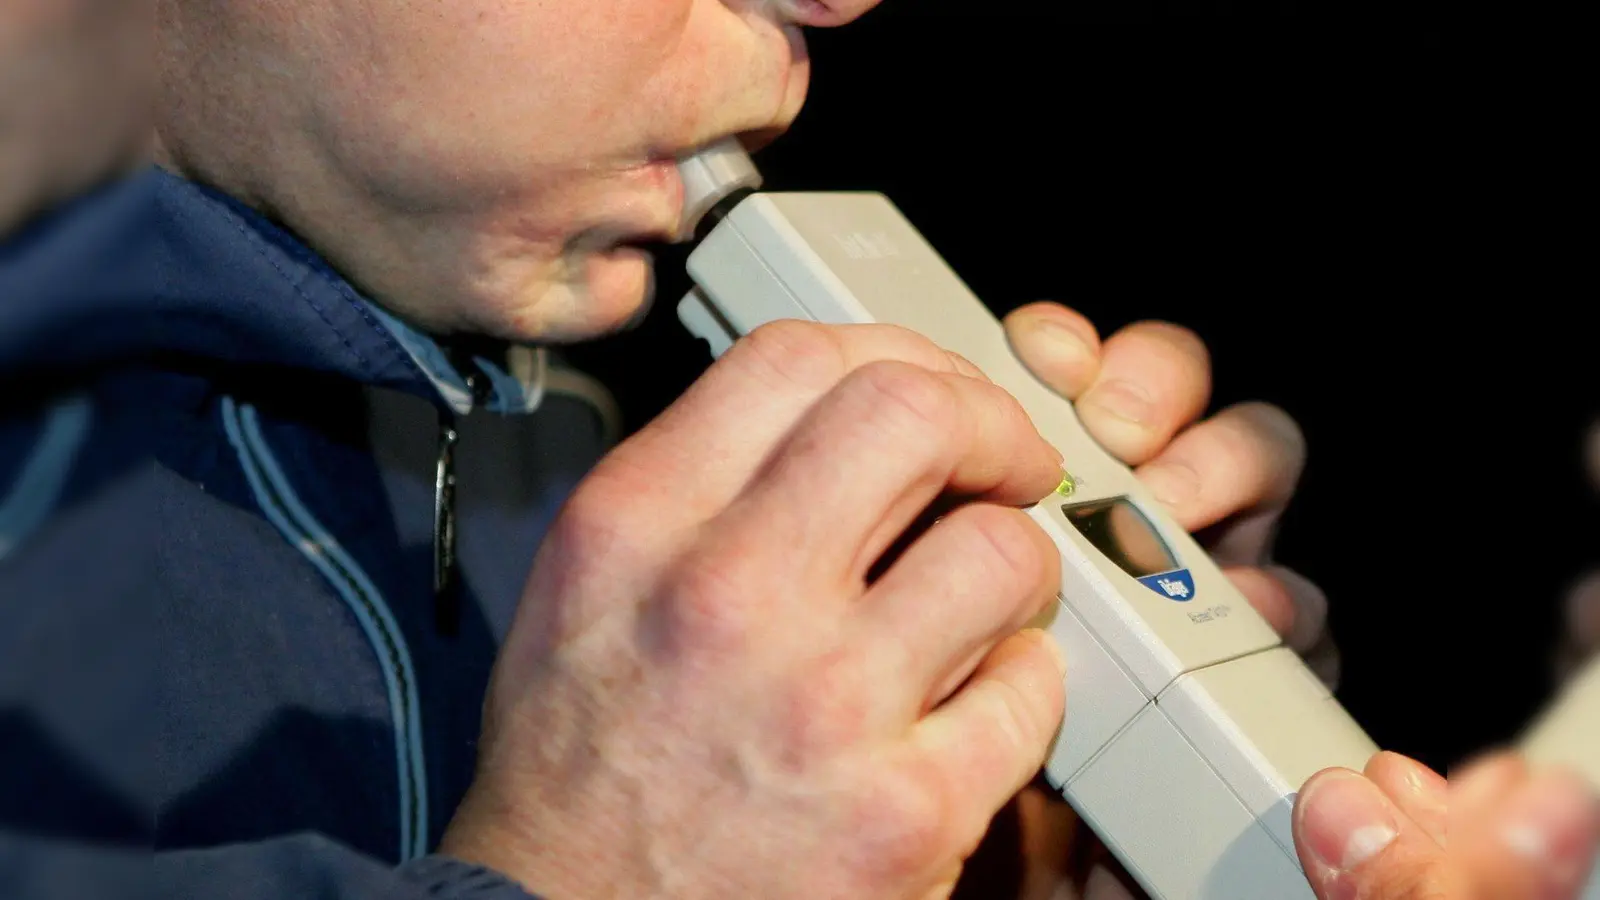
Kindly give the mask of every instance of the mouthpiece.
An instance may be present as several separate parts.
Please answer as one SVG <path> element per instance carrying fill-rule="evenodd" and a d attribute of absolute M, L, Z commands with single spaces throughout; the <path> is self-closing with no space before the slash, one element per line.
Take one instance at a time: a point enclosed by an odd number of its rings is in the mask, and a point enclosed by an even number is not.
<path fill-rule="evenodd" d="M 737 192 L 747 193 L 759 187 L 763 181 L 760 174 L 736 137 L 729 137 L 701 149 L 692 155 L 679 160 L 678 167 L 684 190 L 683 211 L 678 234 L 680 243 L 697 239 L 697 230 L 708 213 L 721 202 Z"/>

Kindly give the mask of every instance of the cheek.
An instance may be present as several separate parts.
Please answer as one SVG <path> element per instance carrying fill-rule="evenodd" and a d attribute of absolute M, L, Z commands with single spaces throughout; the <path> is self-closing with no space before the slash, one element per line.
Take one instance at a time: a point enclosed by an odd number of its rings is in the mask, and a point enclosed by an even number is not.
<path fill-rule="evenodd" d="M 464 83 L 485 85 L 485 94 L 499 99 L 505 109 L 541 119 L 524 119 L 524 124 L 546 134 L 574 122 L 635 112 L 641 91 L 676 53 L 689 19 L 693 0 L 569 0 L 565 2 L 527 3 L 497 10 L 493 17 L 479 21 L 470 51 L 476 60 Z M 565 136 L 569 140 L 583 138 L 582 134 Z"/>
<path fill-rule="evenodd" d="M 331 72 L 348 84 L 351 70 L 363 73 L 345 92 L 336 115 L 354 120 L 382 116 L 394 141 L 436 146 L 448 152 L 494 155 L 504 151 L 553 162 L 582 161 L 598 147 L 614 142 L 615 127 L 596 131 L 595 122 L 638 123 L 641 92 L 677 52 L 696 0 L 520 0 L 508 3 L 431 4 L 427 13 L 396 14 L 361 26 L 358 40 L 342 33 L 328 50 L 334 62 Z M 352 52 L 366 56 L 364 67 L 350 66 Z"/>

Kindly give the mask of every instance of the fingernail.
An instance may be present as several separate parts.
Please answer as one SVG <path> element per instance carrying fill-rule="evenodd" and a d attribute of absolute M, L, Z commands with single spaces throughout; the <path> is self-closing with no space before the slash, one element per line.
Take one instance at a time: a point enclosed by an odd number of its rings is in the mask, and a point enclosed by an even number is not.
<path fill-rule="evenodd" d="M 1449 805 L 1449 783 L 1432 770 L 1420 765 L 1412 764 L 1406 767 L 1405 786 L 1417 803 L 1439 812 L 1447 812 Z"/>
<path fill-rule="evenodd" d="M 1049 651 L 1059 670 L 1064 678 L 1067 671 L 1067 662 L 1064 652 L 1055 638 L 1048 632 L 1039 629 L 1038 638 L 1042 645 Z"/>
<path fill-rule="evenodd" d="M 1200 481 L 1198 474 L 1190 465 L 1176 461 L 1164 461 L 1147 465 L 1138 471 L 1138 476 L 1157 500 L 1168 506 L 1178 506 L 1190 501 L 1199 493 Z"/>
<path fill-rule="evenodd" d="M 1377 855 L 1390 845 L 1398 835 L 1393 812 L 1379 789 L 1365 778 L 1352 772 L 1339 772 L 1323 776 L 1300 801 L 1303 809 L 1302 832 L 1308 849 L 1331 875 L 1350 872 Z"/>
<path fill-rule="evenodd" d="M 1061 368 L 1072 369 L 1093 361 L 1093 351 L 1085 341 L 1071 329 L 1047 316 L 1037 316 L 1024 320 L 1015 331 L 1013 339 L 1024 346 L 1018 349 L 1025 356 L 1042 356 Z"/>
<path fill-rule="evenodd" d="M 1143 424 L 1151 418 L 1154 407 L 1153 398 L 1142 388 L 1128 381 L 1116 380 L 1103 383 L 1092 389 L 1082 402 L 1095 406 L 1116 417 L 1134 424 Z"/>
<path fill-rule="evenodd" d="M 1500 829 L 1500 837 L 1512 850 L 1527 860 L 1532 868 L 1542 874 L 1550 888 L 1569 888 L 1587 874 L 1589 847 L 1600 830 L 1600 802 L 1584 782 L 1563 772 L 1541 774 L 1522 789 L 1507 807 L 1505 824 Z"/>
<path fill-rule="evenodd" d="M 1029 321 L 1026 330 L 1056 348 L 1064 358 L 1083 359 L 1091 357 L 1093 352 L 1089 346 L 1074 330 L 1062 323 L 1047 316 L 1040 316 Z"/>

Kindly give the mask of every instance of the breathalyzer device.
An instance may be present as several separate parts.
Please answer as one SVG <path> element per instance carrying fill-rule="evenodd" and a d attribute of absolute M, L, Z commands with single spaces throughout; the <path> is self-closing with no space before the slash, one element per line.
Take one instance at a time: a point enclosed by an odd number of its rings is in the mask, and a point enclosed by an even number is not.
<path fill-rule="evenodd" d="M 719 355 L 741 336 L 775 319 L 797 319 L 828 323 L 887 323 L 905 327 L 970 360 L 1020 403 L 1040 433 L 1065 457 L 1062 485 L 1028 512 L 1056 543 L 1062 562 L 1059 600 L 1033 624 L 1052 632 L 1068 660 L 1069 703 L 1044 774 L 1154 900 L 1315 900 L 1292 840 L 1291 815 L 1297 789 L 1319 770 L 1340 765 L 1360 772 L 1378 748 L 1323 684 L 1250 605 L 1185 529 L 1177 524 L 1126 467 L 1089 437 L 1070 404 L 1039 381 L 1016 359 L 998 320 L 886 197 L 872 192 L 763 192 L 759 173 L 736 139 L 728 139 L 679 162 L 685 195 L 681 233 L 694 243 L 686 264 L 693 287 L 677 306 L 681 323 Z M 1535 743 L 1548 758 L 1594 757 L 1600 744 L 1562 724 L 1577 716 L 1561 714 Z M 1589 677 L 1584 709 L 1600 711 L 1599 665 Z M 1600 785 L 1600 765 L 1588 769 Z"/>

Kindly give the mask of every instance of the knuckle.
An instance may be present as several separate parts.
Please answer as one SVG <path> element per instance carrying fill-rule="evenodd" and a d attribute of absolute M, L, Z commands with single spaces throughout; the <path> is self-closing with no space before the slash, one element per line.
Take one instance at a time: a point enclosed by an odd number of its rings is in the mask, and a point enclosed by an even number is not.
<path fill-rule="evenodd" d="M 957 395 L 938 375 L 920 367 L 905 363 L 882 361 L 863 365 L 847 379 L 850 389 L 864 394 L 869 414 L 880 426 L 896 429 L 907 428 L 920 433 L 930 431 L 939 436 L 948 435 L 960 422 L 962 413 Z"/>
<path fill-rule="evenodd" d="M 625 469 L 613 465 L 602 465 L 576 485 L 564 503 L 550 533 L 549 542 L 563 548 L 559 555 L 570 559 L 598 557 L 619 540 L 619 522 L 626 521 L 626 516 L 618 516 L 618 510 L 625 507 L 636 494 Z"/>
<path fill-rule="evenodd" d="M 1016 448 L 1033 444 L 1053 449 L 1020 401 L 1008 391 L 997 386 L 984 385 L 983 389 L 988 400 L 988 406 L 998 413 L 1006 433 L 1011 436 Z"/>
<path fill-rule="evenodd" d="M 788 693 L 788 702 L 784 721 L 789 765 L 795 769 L 807 769 L 837 756 L 855 745 L 868 733 L 870 709 L 869 690 L 864 687 L 862 667 L 858 657 L 841 649 L 825 655 L 805 670 L 805 676 L 797 681 Z"/>
<path fill-rule="evenodd" d="M 760 325 L 734 346 L 725 357 L 730 364 L 745 369 L 756 369 L 767 378 L 811 391 L 825 390 L 842 376 L 846 367 L 845 355 L 836 334 L 827 325 L 800 320 L 777 320 Z"/>
<path fill-rule="evenodd" d="M 670 638 L 676 648 L 720 655 L 737 651 L 745 647 L 750 639 L 757 613 L 755 600 L 762 595 L 747 565 L 739 563 L 736 555 L 699 551 L 685 554 L 675 565 L 668 579 L 664 602 Z"/>
<path fill-rule="evenodd" d="M 891 884 L 928 872 L 953 852 L 957 837 L 947 794 L 938 778 L 929 776 L 927 767 L 883 771 L 859 794 L 850 825 L 859 840 L 863 858 L 867 863 L 872 881 Z"/>
<path fill-rule="evenodd" d="M 974 390 L 982 397 L 985 407 L 993 409 L 1009 428 L 1038 440 L 1043 439 L 1022 403 L 1008 390 L 986 380 L 982 383 L 974 386 Z"/>

